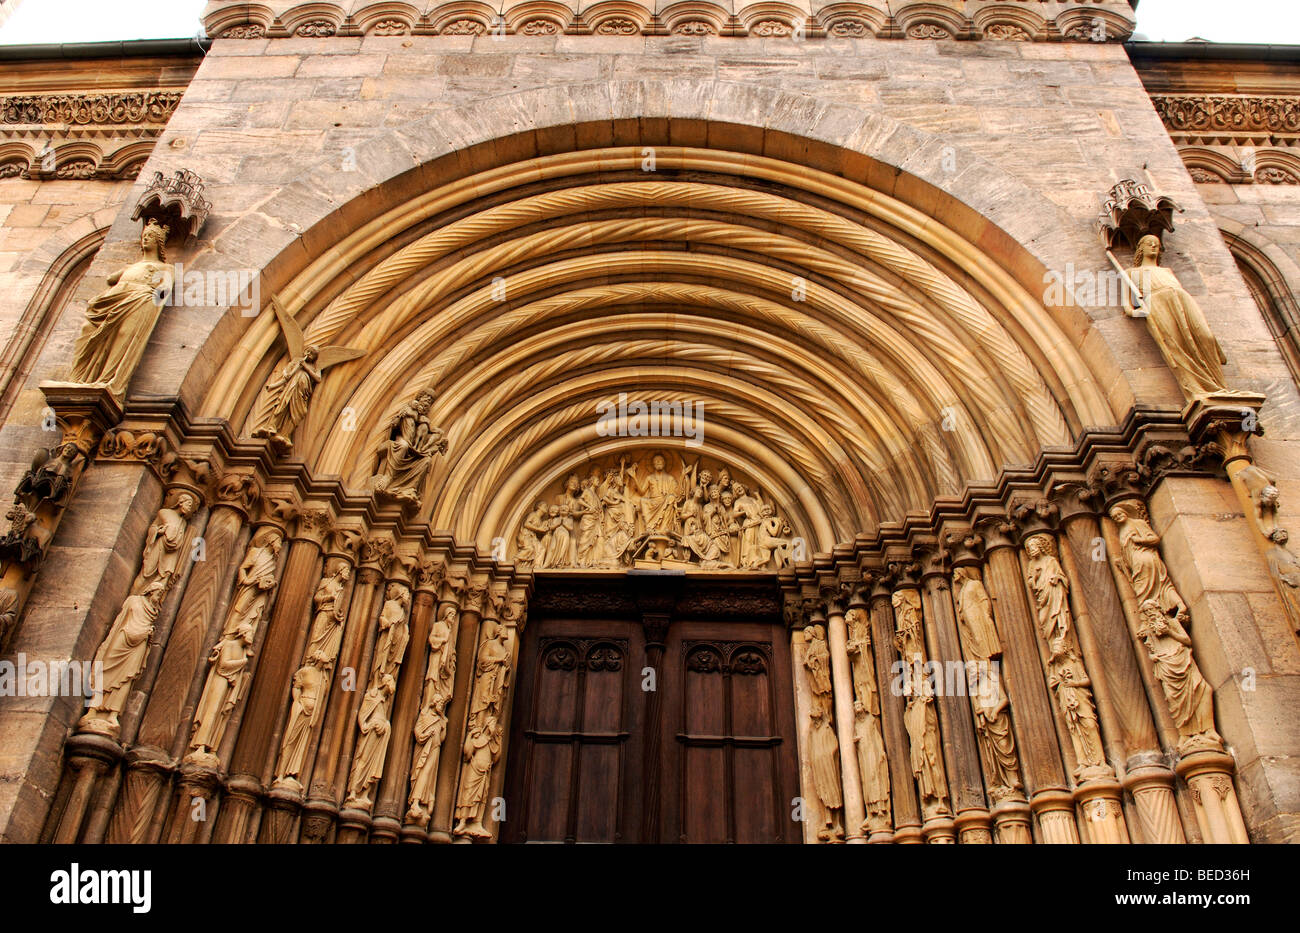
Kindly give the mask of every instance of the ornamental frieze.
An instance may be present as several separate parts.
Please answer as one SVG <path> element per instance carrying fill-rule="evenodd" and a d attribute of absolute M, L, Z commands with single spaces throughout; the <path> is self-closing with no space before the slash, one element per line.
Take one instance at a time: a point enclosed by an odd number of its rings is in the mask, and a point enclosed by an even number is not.
<path fill-rule="evenodd" d="M 1300 133 L 1300 97 L 1281 96 L 1187 95 L 1154 94 L 1151 99 L 1167 128 L 1173 132 L 1215 134 L 1264 133 Z"/>
<path fill-rule="evenodd" d="M 29 95 L 0 97 L 0 113 L 5 124 L 125 125 L 136 124 L 166 124 L 183 96 L 179 91 L 143 91 L 139 92 L 117 92 L 97 94 Z"/>
<path fill-rule="evenodd" d="M 1013 6 L 998 0 L 952 0 L 943 7 L 925 0 L 863 0 L 825 5 L 805 18 L 761 1 L 725 6 L 705 1 L 660 8 L 648 3 L 622 3 L 611 13 L 569 12 L 547 0 L 508 4 L 495 14 L 456 2 L 436 3 L 418 16 L 412 7 L 402 9 L 388 3 L 357 4 L 349 13 L 320 4 L 282 0 L 254 5 L 241 2 L 209 3 L 204 22 L 208 34 L 222 39 L 305 38 L 416 35 L 609 35 L 758 37 L 796 41 L 821 38 L 954 40 L 1115 42 L 1127 40 L 1134 28 L 1132 8 L 1125 0 L 1063 0 L 1040 10 L 1040 4 Z"/>

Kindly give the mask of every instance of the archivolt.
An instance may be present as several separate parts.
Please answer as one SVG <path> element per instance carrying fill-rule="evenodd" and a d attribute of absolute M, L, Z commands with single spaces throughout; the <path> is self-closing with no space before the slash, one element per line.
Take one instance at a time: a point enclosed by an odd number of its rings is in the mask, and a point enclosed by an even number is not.
<path fill-rule="evenodd" d="M 422 384 L 440 390 L 435 419 L 449 434 L 450 452 L 437 465 L 421 517 L 480 545 L 508 531 L 540 489 L 585 460 L 628 443 L 596 434 L 596 405 L 624 391 L 645 399 L 705 402 L 705 451 L 748 468 L 824 549 L 994 476 L 1002 466 L 1029 464 L 1045 448 L 1069 445 L 1082 426 L 1116 422 L 1090 372 L 1044 307 L 976 246 L 908 205 L 849 180 L 772 159 L 715 150 L 660 147 L 649 166 L 642 148 L 586 149 L 481 171 L 422 194 L 341 239 L 281 290 L 281 299 L 306 327 L 308 340 L 362 347 L 368 355 L 329 373 L 298 433 L 297 450 L 317 475 L 340 475 L 353 490 L 362 488 L 388 416 Z M 272 315 L 260 315 L 245 333 L 207 394 L 200 413 L 244 426 L 259 386 L 283 360 Z"/>

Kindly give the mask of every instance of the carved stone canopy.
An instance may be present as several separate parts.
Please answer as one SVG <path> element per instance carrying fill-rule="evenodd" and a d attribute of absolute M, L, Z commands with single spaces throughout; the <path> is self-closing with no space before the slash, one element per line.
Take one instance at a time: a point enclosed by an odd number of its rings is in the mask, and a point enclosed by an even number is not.
<path fill-rule="evenodd" d="M 195 172 L 180 168 L 170 177 L 165 177 L 161 171 L 157 172 L 137 202 L 132 214 L 132 220 L 153 219 L 183 239 L 197 235 L 204 223 L 212 205 L 203 195 L 204 181 Z"/>
<path fill-rule="evenodd" d="M 1133 179 L 1124 179 L 1113 187 L 1103 201 L 1103 207 L 1097 223 L 1099 233 L 1106 248 L 1113 249 L 1121 243 L 1133 250 L 1144 236 L 1153 235 L 1162 241 L 1165 232 L 1173 232 L 1173 213 L 1183 209 L 1171 198 L 1153 193 L 1148 186 Z"/>
<path fill-rule="evenodd" d="M 803 557 L 804 544 L 788 521 L 789 511 L 750 479 L 750 474 L 714 458 L 663 450 L 632 450 L 599 458 L 553 483 L 526 512 L 514 533 L 514 563 L 534 570 L 585 569 L 777 570 Z"/>

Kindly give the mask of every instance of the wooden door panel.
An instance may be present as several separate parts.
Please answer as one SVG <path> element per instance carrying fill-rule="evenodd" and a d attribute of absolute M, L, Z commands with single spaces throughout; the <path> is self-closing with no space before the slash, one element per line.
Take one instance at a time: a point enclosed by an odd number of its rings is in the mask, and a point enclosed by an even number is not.
<path fill-rule="evenodd" d="M 745 621 L 671 620 L 661 649 L 654 649 L 658 693 L 642 691 L 641 670 L 650 660 L 640 619 L 565 619 L 538 613 L 524 633 L 507 770 L 508 802 L 518 802 L 521 812 L 510 812 L 502 834 L 503 841 L 550 842 L 637 842 L 762 843 L 799 841 L 799 827 L 790 820 L 792 799 L 798 792 L 792 692 L 787 637 L 782 625 Z M 654 742 L 646 733 L 648 715 L 658 716 Z"/>
<path fill-rule="evenodd" d="M 527 632 L 520 667 L 518 709 L 512 729 L 512 746 L 507 783 L 512 800 L 523 800 L 523 812 L 507 822 L 503 840 L 533 842 L 602 842 L 633 841 L 626 835 L 635 820 L 629 818 L 629 803 L 639 792 L 641 699 L 634 679 L 636 659 L 643 649 L 638 625 L 625 621 L 559 620 L 541 619 Z"/>

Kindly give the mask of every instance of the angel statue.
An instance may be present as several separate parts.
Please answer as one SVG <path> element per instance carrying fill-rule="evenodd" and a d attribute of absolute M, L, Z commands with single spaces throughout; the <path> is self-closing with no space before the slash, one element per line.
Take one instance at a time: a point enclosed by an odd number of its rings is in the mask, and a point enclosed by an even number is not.
<path fill-rule="evenodd" d="M 312 396 L 326 369 L 364 355 L 364 350 L 334 346 L 304 345 L 304 334 L 297 322 L 272 295 L 270 301 L 288 347 L 289 363 L 268 381 L 259 397 L 254 413 L 251 437 L 268 438 L 278 454 L 287 455 L 293 448 L 290 436 L 297 425 L 305 418 Z"/>

